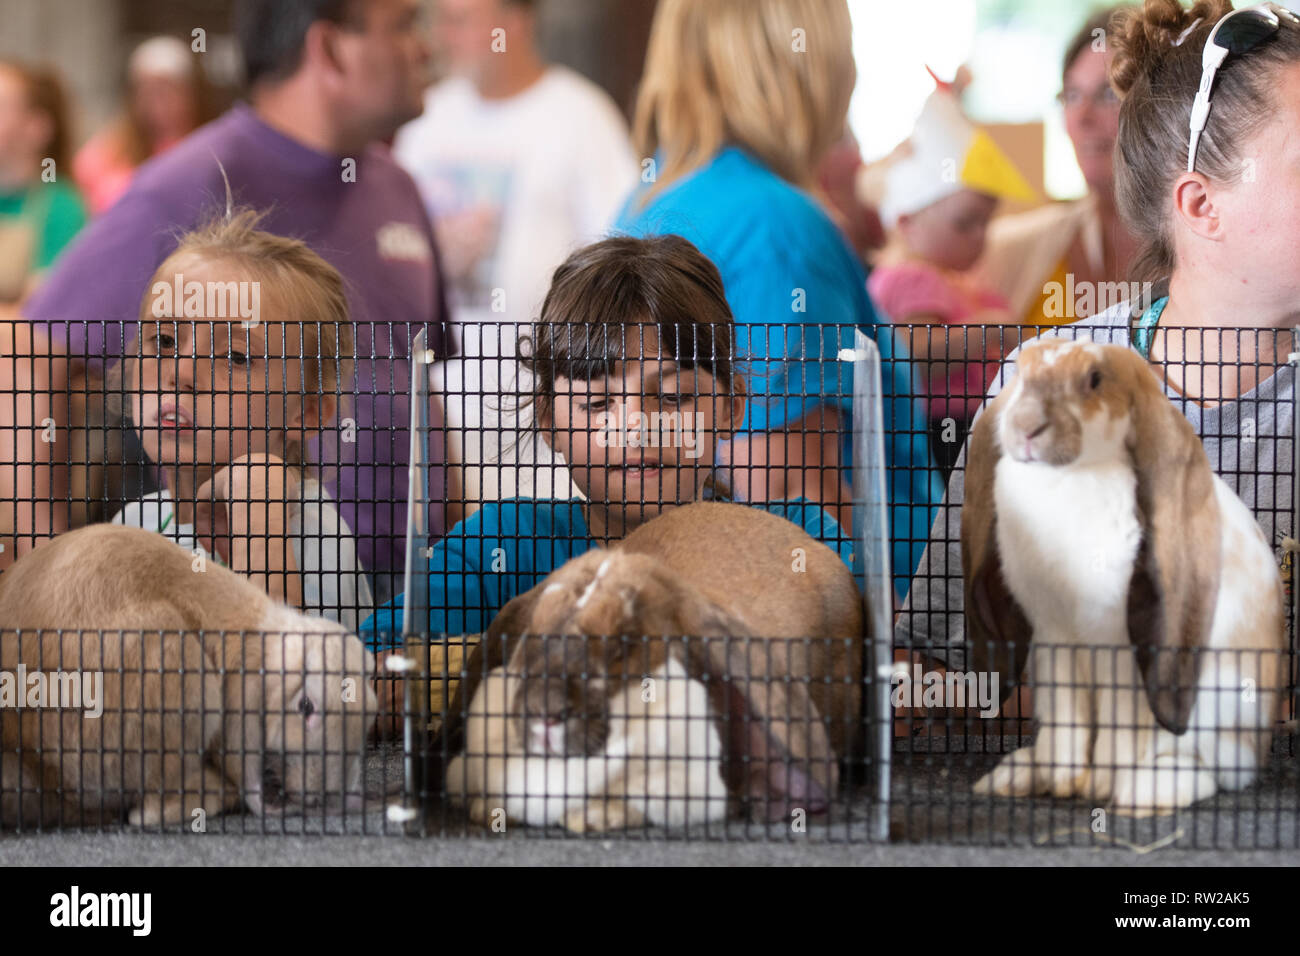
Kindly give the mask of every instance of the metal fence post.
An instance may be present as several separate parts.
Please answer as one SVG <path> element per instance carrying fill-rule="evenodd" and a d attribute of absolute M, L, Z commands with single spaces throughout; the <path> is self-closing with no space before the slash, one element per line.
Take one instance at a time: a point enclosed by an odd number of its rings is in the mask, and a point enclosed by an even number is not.
<path fill-rule="evenodd" d="M 864 657 L 864 707 L 871 731 L 866 746 L 870 763 L 869 786 L 872 794 L 868 827 L 869 839 L 888 841 L 892 726 L 890 691 L 894 597 L 890 562 L 888 490 L 885 463 L 881 355 L 874 341 L 856 329 L 854 349 L 841 351 L 840 359 L 854 361 L 853 427 L 855 556 L 854 572 L 863 585 L 870 646 Z"/>
<path fill-rule="evenodd" d="M 426 330 L 421 330 L 413 341 L 411 359 L 410 445 L 408 475 L 408 498 L 402 632 L 405 666 L 403 710 L 404 797 L 401 812 L 390 815 L 403 821 L 407 835 L 422 835 L 426 827 L 427 739 L 430 676 L 427 628 L 430 616 L 427 556 L 429 552 L 427 435 L 428 431 L 429 367 L 435 358 L 426 346 Z"/>

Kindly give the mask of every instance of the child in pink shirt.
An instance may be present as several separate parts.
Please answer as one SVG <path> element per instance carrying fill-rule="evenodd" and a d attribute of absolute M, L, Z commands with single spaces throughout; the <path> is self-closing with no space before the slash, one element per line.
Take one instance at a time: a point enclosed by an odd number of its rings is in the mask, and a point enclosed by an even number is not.
<path fill-rule="evenodd" d="M 923 380 L 928 398 L 928 412 L 931 420 L 969 421 L 980 406 L 991 377 L 1004 353 L 1002 329 L 979 329 L 980 325 L 1010 323 L 1011 319 L 1007 302 L 998 293 L 975 286 L 959 275 L 948 273 L 922 260 L 903 260 L 893 265 L 881 265 L 872 272 L 867 285 L 875 303 L 897 323 L 911 325 L 923 324 L 934 326 L 932 330 L 910 329 L 905 335 L 912 358 L 925 364 Z M 963 330 L 952 326 L 975 326 Z"/>
<path fill-rule="evenodd" d="M 889 231 L 889 242 L 867 283 L 873 300 L 896 324 L 910 354 L 919 365 L 928 396 L 928 410 L 936 459 L 946 474 L 955 462 L 967 430 L 1004 355 L 1019 344 L 1019 336 L 997 327 L 1015 323 L 1007 303 L 999 294 L 976 285 L 967 274 L 984 252 L 986 230 L 1000 198 L 1032 198 L 1033 192 L 988 137 L 965 119 L 951 90 L 942 85 L 927 101 L 908 145 L 892 159 L 885 175 L 880 207 L 882 220 Z"/>

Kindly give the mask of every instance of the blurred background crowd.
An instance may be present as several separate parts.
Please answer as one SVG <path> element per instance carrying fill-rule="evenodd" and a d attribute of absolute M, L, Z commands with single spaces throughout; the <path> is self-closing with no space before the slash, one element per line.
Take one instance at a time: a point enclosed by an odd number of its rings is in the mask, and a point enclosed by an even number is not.
<path fill-rule="evenodd" d="M 1072 292 L 1128 280 L 1137 247 L 1117 216 L 1112 165 L 1120 104 L 1107 79 L 1109 6 L 1071 0 L 847 0 L 851 26 L 839 22 L 843 3 L 799 0 L 488 0 L 287 0 L 240 5 L 222 0 L 0 0 L 0 298 L 35 323 L 133 315 L 139 289 L 85 303 L 87 276 L 116 274 L 113 247 L 194 222 L 197 210 L 158 197 L 184 195 L 172 150 L 226 147 L 252 165 L 231 171 L 239 198 L 297 210 L 280 228 L 321 236 L 325 258 L 372 225 L 356 211 L 322 224 L 291 199 L 272 164 L 297 149 L 348 157 L 376 145 L 410 176 L 378 192 L 372 209 L 399 208 L 412 181 L 422 207 L 378 224 L 379 258 L 433 270 L 408 276 L 415 291 L 393 304 L 394 284 L 356 259 L 333 262 L 355 289 L 355 315 L 438 324 L 436 381 L 466 507 L 445 516 L 448 528 L 477 502 L 519 495 L 568 498 L 576 493 L 562 467 L 512 470 L 496 466 L 517 451 L 499 408 L 473 398 L 501 390 L 519 327 L 535 319 L 555 268 L 573 249 L 616 230 L 641 235 L 675 216 L 690 218 L 692 239 L 719 266 L 738 325 L 761 320 L 774 263 L 733 238 L 787 212 L 771 182 L 812 198 L 835 228 L 853 261 L 836 262 L 818 222 L 793 223 L 795 242 L 820 268 L 827 296 L 843 314 L 808 316 L 810 321 L 905 325 L 899 350 L 913 362 L 930 442 L 887 452 L 909 487 L 891 489 L 891 503 L 919 505 L 911 537 L 921 542 L 989 375 L 1017 341 L 978 333 L 981 326 L 1061 324 L 1117 303 Z M 741 437 L 726 452 L 731 464 L 798 465 L 808 474 L 839 462 L 838 452 Z M 834 408 L 799 408 L 780 418 L 747 420 L 746 434 L 835 431 Z M 808 25 L 809 57 L 755 60 L 790 16 Z M 803 494 L 828 505 L 849 500 L 837 487 L 742 488 L 754 500 Z M 820 38 L 850 28 L 851 52 L 828 54 Z M 737 218 L 722 196 L 751 197 L 756 218 Z M 319 19 L 345 39 L 315 46 Z M 394 554 L 364 553 L 368 567 L 398 565 Z M 724 75 L 691 72 L 730 58 L 735 66 Z M 213 192 L 218 181 L 196 172 L 190 185 Z M 688 38 L 706 36 L 715 48 L 691 52 Z M 95 231 L 96 219 L 117 216 L 115 229 Z M 899 381 L 886 393 L 907 397 L 913 386 Z M 130 185 L 154 164 L 147 189 Z M 257 151 L 272 165 L 259 177 Z"/>
<path fill-rule="evenodd" d="M 542 0 L 422 0 L 419 27 L 431 53 L 425 114 L 396 135 L 396 156 L 417 180 L 441 238 L 442 267 L 464 309 L 480 306 L 484 290 L 499 286 L 494 270 L 520 270 L 535 289 L 547 276 L 569 235 L 515 249 L 502 212 L 507 192 L 521 233 L 554 227 L 541 195 L 569 185 L 582 190 L 576 224 L 582 236 L 598 234 L 609 225 L 640 171 L 628 134 L 656 1 Z M 1094 33 L 1110 8 L 1077 0 L 936 0 L 922 32 L 912 5 L 884 0 L 850 0 L 857 75 L 844 136 L 822 159 L 817 173 L 822 196 L 858 252 L 870 263 L 891 257 L 889 238 L 878 214 L 881 187 L 862 167 L 887 157 L 910 136 L 937 79 L 955 81 L 964 112 L 997 142 L 1031 189 L 996 208 L 997 218 L 1091 197 L 1104 229 L 1068 251 L 1077 277 L 1120 276 L 1132 245 L 1116 227 L 1107 190 L 1118 103 L 1106 83 L 1104 54 L 1095 54 Z M 20 296 L 88 218 L 106 210 L 125 189 L 134 169 L 246 96 L 233 0 L 0 0 L 0 216 L 7 228 L 25 224 L 30 250 L 4 256 L 6 300 Z M 547 189 L 510 191 L 508 146 L 519 126 L 545 125 L 551 108 L 569 108 L 588 119 L 592 137 L 577 153 L 585 163 L 579 173 L 559 142 L 553 155 L 531 153 L 530 175 Z M 1051 319 L 1031 307 L 1038 281 L 1016 283 L 999 275 L 1012 318 Z M 498 55 L 487 39 L 493 24 L 521 27 L 536 40 Z M 62 188 L 28 196 L 48 160 L 54 160 Z"/>

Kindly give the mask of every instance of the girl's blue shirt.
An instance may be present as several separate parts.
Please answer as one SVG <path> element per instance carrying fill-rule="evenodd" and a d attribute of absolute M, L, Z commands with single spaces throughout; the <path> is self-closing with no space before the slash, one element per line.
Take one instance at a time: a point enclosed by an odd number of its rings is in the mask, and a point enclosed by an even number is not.
<path fill-rule="evenodd" d="M 588 530 L 580 499 L 552 500 L 517 498 L 488 503 L 455 527 L 434 546 L 429 564 L 430 607 L 429 636 L 484 633 L 497 613 L 511 598 L 526 592 L 567 561 L 599 546 Z M 853 569 L 853 545 L 832 517 L 814 502 L 801 498 L 761 505 L 767 511 L 791 521 L 836 551 L 849 568 Z M 365 620 L 360 631 L 372 650 L 381 651 L 400 645 L 404 608 L 401 594 Z"/>
<path fill-rule="evenodd" d="M 865 268 L 815 198 L 785 181 L 744 150 L 727 146 L 705 166 L 674 183 L 643 205 L 644 186 L 631 196 L 617 222 L 616 231 L 636 236 L 677 233 L 690 241 L 718 266 L 737 325 L 737 347 L 746 358 L 751 399 L 740 431 L 768 431 L 783 428 L 822 405 L 836 405 L 852 423 L 853 363 L 839 360 L 840 350 L 852 347 L 854 329 L 861 329 L 875 341 L 881 353 L 885 448 L 894 581 L 900 594 L 905 593 L 925 546 L 944 488 L 930 451 L 928 418 L 916 387 L 912 365 L 888 321 L 878 314 L 867 291 Z M 851 428 L 845 431 L 844 461 L 851 462 Z"/>

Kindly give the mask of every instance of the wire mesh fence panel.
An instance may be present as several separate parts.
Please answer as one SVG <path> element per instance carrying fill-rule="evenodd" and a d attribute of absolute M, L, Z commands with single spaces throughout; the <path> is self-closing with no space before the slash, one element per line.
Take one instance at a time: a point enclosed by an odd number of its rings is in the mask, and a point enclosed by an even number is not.
<path fill-rule="evenodd" d="M 412 579 L 402 621 L 406 678 L 428 688 L 409 699 L 415 741 L 427 740 L 409 778 L 423 799 L 414 831 L 441 833 L 635 833 L 716 839 L 815 835 L 832 840 L 883 838 L 888 740 L 885 695 L 861 693 L 889 658 L 888 644 L 867 655 L 866 630 L 887 628 L 892 601 L 886 524 L 892 502 L 886 480 L 882 423 L 887 419 L 876 344 L 854 328 L 808 324 L 747 327 L 681 322 L 539 324 L 518 330 L 519 357 L 441 361 L 414 382 L 417 408 L 425 385 L 443 414 L 451 469 L 465 496 L 448 504 L 469 516 L 438 542 L 411 528 Z M 814 674 L 733 671 L 694 647 L 713 637 L 780 634 L 822 663 Z M 767 718 L 744 700 L 788 693 L 791 680 L 851 686 L 854 704 L 828 715 L 824 701 L 784 720 L 797 745 L 779 752 Z M 849 633 L 838 644 L 853 653 L 827 670 L 833 632 L 810 631 L 815 615 L 793 616 L 783 594 L 818 600 L 817 574 L 832 579 L 842 604 L 820 623 Z M 752 799 L 708 769 L 710 760 L 752 768 L 755 792 L 771 803 L 767 777 L 793 776 L 792 801 L 756 822 Z M 508 717 L 501 693 L 525 707 L 533 682 L 573 698 L 534 740 L 523 716 Z M 574 792 L 567 774 L 597 774 L 626 764 L 631 743 L 608 730 L 608 722 L 638 726 L 640 758 L 659 767 L 607 773 L 615 781 L 636 777 L 630 793 L 613 782 Z M 511 658 L 506 645 L 549 622 L 566 628 L 545 642 L 560 658 Z M 666 545 L 653 531 L 685 505 L 679 546 Z M 832 757 L 821 740 L 827 723 L 854 727 L 852 752 L 838 731 Z M 743 502 L 772 524 L 726 526 Z M 445 389 L 447 382 L 496 383 L 496 390 L 470 396 Z M 398 621 L 392 616 L 375 629 L 379 646 L 397 641 Z M 728 701 L 735 714 L 716 730 Z M 690 749 L 714 742 L 724 754 Z M 658 685 L 670 695 L 657 708 Z M 465 793 L 471 775 L 480 789 Z M 480 427 L 493 416 L 494 434 Z"/>
<path fill-rule="evenodd" d="M 178 275 L 174 304 L 142 311 L 139 323 L 54 324 L 18 341 L 7 391 L 0 395 L 0 432 L 8 446 L 0 474 L 0 615 L 5 627 L 82 633 L 90 654 L 96 640 L 117 640 L 116 663 L 95 668 L 110 691 L 130 682 L 125 727 L 190 725 L 187 709 L 207 707 L 196 728 L 156 745 L 181 752 L 129 758 L 126 779 L 87 790 L 56 772 L 113 755 L 90 717 L 84 725 L 67 716 L 71 745 L 50 737 L 63 723 L 38 720 L 31 709 L 13 723 L 27 698 L 11 659 L 34 681 L 43 661 L 19 660 L 20 638 L 4 634 L 5 678 L 0 678 L 4 720 L 5 798 L 23 810 L 38 793 L 61 813 L 103 829 L 158 824 L 181 829 L 263 832 L 401 832 L 382 818 L 383 794 L 400 788 L 401 708 L 392 706 L 392 679 L 382 674 L 355 635 L 377 606 L 401 590 L 408 491 L 409 330 L 386 323 L 302 322 L 239 311 L 259 299 L 236 283 L 187 283 Z M 275 804 L 285 776 L 272 768 L 221 809 L 248 813 L 242 818 L 211 812 L 218 807 L 201 800 L 193 807 L 205 820 L 149 817 L 140 807 L 183 798 L 174 769 L 211 768 L 223 762 L 207 722 L 243 726 L 238 746 L 284 745 L 293 735 L 316 742 L 295 760 L 331 767 L 345 755 L 372 786 L 347 794 L 364 812 L 310 793 L 309 807 L 289 801 L 287 813 Z M 267 679 L 296 680 L 295 694 L 315 693 L 308 711 L 279 716 L 258 711 L 261 700 L 190 699 L 208 689 L 202 670 L 254 667 Z M 238 630 L 248 635 L 229 649 L 265 647 L 266 661 L 223 664 L 188 656 L 209 647 L 202 634 Z M 325 716 L 339 694 L 366 711 L 359 740 Z M 161 649 L 110 637 L 121 630 L 202 632 L 199 639 L 168 638 Z M 342 666 L 341 648 L 357 658 L 337 687 L 317 670 L 295 675 L 291 656 L 316 669 Z M 14 824 L 43 830 L 69 817 L 15 813 Z M 118 730 L 116 747 L 144 746 L 136 735 Z M 27 764 L 24 747 L 51 754 L 46 764 Z M 233 678 L 217 678 L 215 689 L 243 686 Z M 435 534 L 443 531 L 440 509 L 428 525 Z M 302 635 L 328 628 L 322 644 Z M 150 654 L 149 674 L 131 673 Z M 162 771 L 134 773 L 160 759 Z M 439 468 L 430 489 L 441 499 Z"/>
<path fill-rule="evenodd" d="M 918 840 L 966 844 L 1297 848 L 1300 799 L 1294 744 L 1294 345 L 1291 330 L 1166 328 L 1144 339 L 1117 312 L 1065 328 L 899 325 L 886 332 L 810 323 L 548 322 L 500 330 L 490 355 L 439 357 L 409 330 L 377 325 L 334 337 L 309 324 L 144 317 L 135 334 L 118 324 L 60 337 L 77 361 L 32 344 L 27 377 L 1 395 L 0 428 L 13 450 L 0 470 L 0 625 L 0 689 L 5 827 L 247 832 L 838 842 Z M 109 722 L 74 707 L 27 706 L 23 682 L 48 672 L 72 689 L 72 652 L 99 661 Z M 1079 351 L 1040 361 L 1034 401 L 981 432 L 975 416 L 1030 366 L 1017 347 L 1042 331 L 1042 339 L 1087 340 Z M 1095 498 L 1040 496 L 1035 480 L 1081 469 L 1102 448 L 1132 472 Z M 1203 459 L 1146 426 L 1153 394 L 1187 424 Z M 107 523 L 143 528 L 150 540 L 68 535 L 32 551 L 56 532 Z M 1150 381 L 1131 376 L 1088 342 L 1141 350 Z M 1011 521 L 969 521 L 977 512 L 1016 516 L 1041 553 L 1009 548 Z M 1232 624 L 1268 609 L 1277 586 L 1278 626 Z M 1003 563 L 1000 591 L 978 576 L 994 551 Z M 1182 461 L 1185 476 L 1161 484 L 1144 478 Z M 1182 521 L 1172 500 L 1201 502 Z M 211 647 L 245 655 L 236 667 Z"/>
<path fill-rule="evenodd" d="M 382 832 L 388 794 L 401 783 L 396 749 L 368 745 L 379 706 L 359 641 L 339 630 L 298 633 L 66 629 L 5 631 L 0 636 L 0 719 L 4 744 L 0 799 L 0 824 L 19 833 L 85 828 L 106 832 L 341 834 Z"/>
<path fill-rule="evenodd" d="M 941 464 L 951 464 L 944 496 L 918 549 L 917 568 L 895 624 L 897 722 L 892 817 L 896 838 L 984 844 L 1297 848 L 1300 786 L 1295 763 L 1295 678 L 1292 570 L 1296 467 L 1293 332 L 1289 329 L 1141 329 L 1142 307 L 1117 309 L 1075 325 L 1042 329 L 940 328 L 903 330 L 929 348 L 930 429 Z M 1203 725 L 1211 705 L 1250 711 L 1259 772 L 1243 773 L 1240 749 L 1190 743 L 1210 736 L 1188 724 L 1188 706 Z M 1141 783 L 1196 795 L 1158 813 L 1120 813 L 1119 776 L 1135 777 Z M 1115 732 L 1155 713 L 1167 737 L 1146 733 L 1123 759 L 1112 751 Z M 1081 747 L 1061 770 L 1043 744 L 1065 739 Z M 1267 692 L 1236 658 L 1269 658 Z M 1035 767 L 993 771 L 998 761 L 1031 744 L 1024 757 Z M 1021 653 L 996 655 L 979 643 L 1018 638 Z M 1051 698 L 1082 708 L 1074 718 L 1051 709 Z M 997 356 L 1007 360 L 952 363 L 952 355 Z M 981 408 L 988 417 L 969 442 L 964 437 Z M 966 704 L 953 707 L 954 682 L 966 689 Z M 1040 331 L 1039 350 L 1018 346 Z M 1007 703 L 990 707 L 999 683 Z M 1074 681 L 1084 693 L 1055 693 Z M 984 347 L 1000 331 L 1000 346 Z"/>

